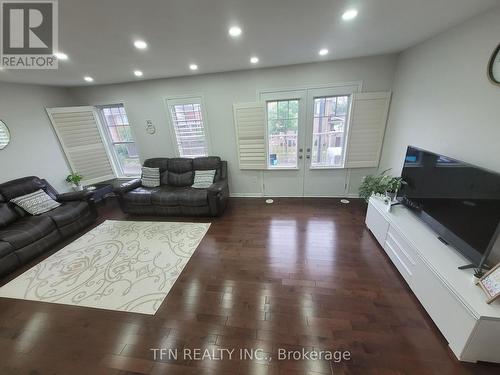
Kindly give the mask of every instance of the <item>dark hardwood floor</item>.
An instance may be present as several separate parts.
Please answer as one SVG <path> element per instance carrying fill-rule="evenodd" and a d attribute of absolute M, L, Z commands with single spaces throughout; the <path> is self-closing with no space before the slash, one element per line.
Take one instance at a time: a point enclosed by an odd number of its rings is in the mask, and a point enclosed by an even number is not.
<path fill-rule="evenodd" d="M 211 221 L 212 226 L 155 316 L 0 298 L 0 374 L 67 374 L 71 375 L 164 374 L 337 374 L 465 374 L 500 373 L 500 367 L 486 364 L 464 364 L 456 360 L 444 339 L 364 225 L 365 206 L 360 200 L 344 206 L 335 199 L 277 199 L 273 205 L 266 205 L 263 199 L 232 199 L 225 215 L 215 219 L 181 219 L 185 221 Z M 191 360 L 182 358 L 182 348 L 233 349 L 263 349 L 273 360 Z M 322 360 L 277 361 L 279 348 L 287 350 L 314 350 L 349 351 L 351 359 L 338 363 Z M 128 220 L 182 220 L 178 218 L 126 218 L 112 199 L 101 207 L 99 222 L 107 219 Z M 164 358 L 154 361 L 152 348 L 176 348 L 180 350 L 178 360 Z M 1 282 L 5 283 L 42 259 L 38 259 Z"/>

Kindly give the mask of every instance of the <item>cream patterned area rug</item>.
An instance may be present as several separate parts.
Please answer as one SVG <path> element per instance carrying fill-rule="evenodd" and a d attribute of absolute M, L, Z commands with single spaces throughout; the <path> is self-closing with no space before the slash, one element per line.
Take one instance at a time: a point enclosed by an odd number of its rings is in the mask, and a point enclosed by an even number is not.
<path fill-rule="evenodd" d="M 211 225 L 206 223 L 119 221 L 108 220 L 24 273 L 4 286 L 0 288 L 0 297 L 12 298 L 139 313 L 154 315 Z"/>

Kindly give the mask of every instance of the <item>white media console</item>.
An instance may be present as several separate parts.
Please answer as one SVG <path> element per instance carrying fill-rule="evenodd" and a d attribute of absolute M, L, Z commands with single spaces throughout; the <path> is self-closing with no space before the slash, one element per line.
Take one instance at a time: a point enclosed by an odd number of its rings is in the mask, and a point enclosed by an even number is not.
<path fill-rule="evenodd" d="M 486 297 L 483 291 L 473 283 L 473 270 L 459 270 L 457 267 L 471 263 L 453 248 L 442 243 L 431 229 L 404 206 L 394 206 L 388 213 L 388 207 L 382 199 L 373 196 L 369 202 L 366 220 L 366 224 L 444 336 L 453 352 L 459 360 L 470 362 L 483 361 L 500 363 L 500 299 L 489 305 L 485 302 Z"/>

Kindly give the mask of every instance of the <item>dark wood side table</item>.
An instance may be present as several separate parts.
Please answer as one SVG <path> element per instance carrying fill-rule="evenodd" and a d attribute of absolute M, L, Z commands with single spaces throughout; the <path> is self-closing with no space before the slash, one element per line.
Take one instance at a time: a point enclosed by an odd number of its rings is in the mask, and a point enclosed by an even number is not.
<path fill-rule="evenodd" d="M 87 190 L 92 192 L 93 196 L 95 202 L 100 202 L 104 200 L 107 195 L 113 193 L 113 185 L 109 183 L 99 183 L 91 185 L 90 185 L 84 188 Z M 96 189 L 92 189 L 93 186 Z"/>

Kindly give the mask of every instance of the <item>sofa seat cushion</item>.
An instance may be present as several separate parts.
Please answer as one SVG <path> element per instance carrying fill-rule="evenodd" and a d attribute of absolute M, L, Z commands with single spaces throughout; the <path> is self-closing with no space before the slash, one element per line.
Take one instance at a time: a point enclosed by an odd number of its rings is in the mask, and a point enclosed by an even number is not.
<path fill-rule="evenodd" d="M 167 206 L 189 206 L 193 207 L 206 206 L 208 205 L 208 194 L 206 189 L 196 189 L 189 187 L 184 187 L 162 186 L 160 190 L 152 194 L 152 202 L 154 205 Z"/>
<path fill-rule="evenodd" d="M 55 225 L 49 217 L 43 216 L 25 216 L 7 227 L 0 229 L 0 240 L 8 243 L 17 250 L 44 237 L 56 229 Z"/>
<path fill-rule="evenodd" d="M 89 211 L 89 205 L 85 202 L 72 201 L 63 204 L 55 209 L 48 212 L 41 216 L 46 216 L 52 219 L 58 228 L 60 228 L 73 222 L 80 219 L 83 216 Z"/>
<path fill-rule="evenodd" d="M 151 205 L 152 201 L 152 194 L 159 190 L 161 188 L 157 187 L 152 188 L 146 187 L 138 187 L 124 194 L 123 199 L 127 204 L 138 205 Z"/>
<path fill-rule="evenodd" d="M 9 243 L 2 241 L 0 241 L 0 258 L 1 258 L 13 252 L 14 250 L 14 249 Z"/>

